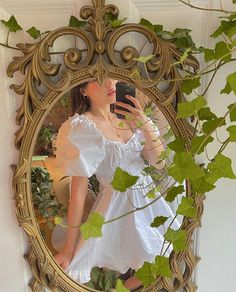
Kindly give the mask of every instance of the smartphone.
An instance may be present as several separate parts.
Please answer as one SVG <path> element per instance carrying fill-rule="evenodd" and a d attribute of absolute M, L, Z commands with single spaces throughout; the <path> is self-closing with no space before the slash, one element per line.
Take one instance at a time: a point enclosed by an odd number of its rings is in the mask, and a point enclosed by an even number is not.
<path fill-rule="evenodd" d="M 133 107 L 135 107 L 134 103 L 127 99 L 126 96 L 126 95 L 130 95 L 134 97 L 135 97 L 135 87 L 132 85 L 122 82 L 117 82 L 116 85 L 116 101 L 119 101 L 130 105 Z M 118 113 L 116 114 L 119 119 L 123 119 L 126 117 L 123 115 Z M 120 106 L 116 106 L 117 109 L 123 110 L 129 112 L 131 112 L 130 111 Z"/>

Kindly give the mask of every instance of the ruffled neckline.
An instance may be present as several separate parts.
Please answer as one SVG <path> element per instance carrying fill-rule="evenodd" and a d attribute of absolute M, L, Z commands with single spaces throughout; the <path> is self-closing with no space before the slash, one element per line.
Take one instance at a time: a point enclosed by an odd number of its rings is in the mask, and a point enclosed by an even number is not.
<path fill-rule="evenodd" d="M 81 119 L 86 122 L 90 129 L 92 127 L 93 129 L 96 133 L 97 134 L 102 137 L 103 140 L 107 142 L 117 144 L 126 146 L 127 145 L 134 139 L 136 132 L 135 130 L 133 134 L 128 141 L 124 142 L 117 141 L 106 138 L 103 134 L 97 127 L 95 123 L 95 122 L 90 119 L 85 115 L 84 114 L 78 115 L 80 114 L 76 113 L 75 116 L 80 118 Z"/>

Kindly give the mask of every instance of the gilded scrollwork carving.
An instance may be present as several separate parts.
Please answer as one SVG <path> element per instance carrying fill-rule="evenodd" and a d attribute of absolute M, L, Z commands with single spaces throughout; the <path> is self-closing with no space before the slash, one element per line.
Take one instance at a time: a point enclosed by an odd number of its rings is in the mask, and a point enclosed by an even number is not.
<path fill-rule="evenodd" d="M 192 134 L 191 128 L 182 119 L 176 119 L 176 110 L 172 103 L 175 99 L 180 100 L 184 98 L 180 93 L 181 75 L 173 64 L 182 54 L 172 43 L 163 40 L 152 31 L 139 24 L 125 24 L 118 28 L 113 29 L 105 14 L 117 16 L 119 11 L 115 5 L 105 5 L 105 0 L 93 0 L 91 6 L 87 5 L 81 8 L 80 17 L 88 22 L 83 28 L 63 27 L 50 32 L 43 40 L 34 44 L 17 44 L 23 56 L 14 57 L 8 68 L 7 73 L 10 78 L 17 70 L 26 76 L 21 85 L 12 84 L 11 88 L 19 95 L 23 95 L 23 101 L 17 112 L 16 122 L 20 127 L 16 133 L 15 146 L 21 153 L 18 165 L 12 167 L 14 171 L 13 185 L 15 192 L 16 211 L 19 222 L 29 238 L 31 248 L 26 257 L 34 276 L 30 285 L 33 291 L 42 291 L 42 287 L 46 286 L 53 291 L 89 291 L 89 288 L 85 288 L 75 283 L 57 267 L 48 250 L 42 243 L 41 236 L 36 226 L 35 217 L 31 215 L 33 211 L 30 188 L 28 179 L 30 170 L 29 164 L 32 142 L 46 111 L 65 92 L 73 86 L 90 79 L 96 79 L 101 83 L 108 77 L 126 82 L 133 83 L 156 103 L 170 124 L 175 134 L 184 138 L 189 146 L 188 142 Z M 188 247 L 186 251 L 178 254 L 172 252 L 169 263 L 173 273 L 173 278 L 169 280 L 160 276 L 153 287 L 149 287 L 144 291 L 178 291 L 181 287 L 185 291 L 192 292 L 196 291 L 196 287 L 191 281 L 191 277 L 199 259 L 193 253 L 191 246 L 191 240 L 193 232 L 200 224 L 203 208 L 204 196 L 194 198 L 198 213 L 198 219 L 184 218 L 182 227 L 188 234 Z M 146 69 L 136 59 L 142 55 L 134 45 L 127 44 L 121 48 L 117 48 L 117 44 L 120 38 L 133 32 L 139 33 L 151 48 L 150 54 L 155 55 L 146 64 Z M 58 38 L 67 35 L 71 35 L 85 43 L 86 49 L 74 48 L 68 48 L 63 54 L 62 63 L 52 63 L 50 49 Z M 199 65 L 196 59 L 190 56 L 182 63 L 193 70 L 197 70 Z M 44 87 L 47 91 L 40 91 L 40 86 Z M 159 84 L 165 84 L 165 89 L 161 88 Z M 191 192 L 187 195 L 191 197 Z"/>

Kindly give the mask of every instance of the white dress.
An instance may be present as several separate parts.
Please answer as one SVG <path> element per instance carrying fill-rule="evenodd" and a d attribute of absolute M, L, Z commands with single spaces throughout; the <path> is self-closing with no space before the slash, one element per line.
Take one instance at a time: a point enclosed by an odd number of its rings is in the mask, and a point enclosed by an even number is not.
<path fill-rule="evenodd" d="M 149 199 L 146 194 L 148 189 L 143 187 L 148 185 L 152 186 L 152 181 L 151 177 L 142 175 L 141 172 L 146 166 L 142 157 L 141 152 L 144 146 L 141 143 L 144 139 L 142 132 L 136 129 L 133 135 L 128 142 L 124 143 L 110 140 L 104 137 L 101 132 L 97 129 L 94 122 L 84 115 L 75 114 L 64 123 L 59 131 L 57 141 L 57 158 L 60 167 L 63 167 L 65 174 L 69 176 L 82 176 L 89 177 L 95 174 L 100 184 L 100 193 L 93 209 L 92 212 L 98 212 L 104 216 L 106 221 L 126 213 L 134 209 L 134 207 L 141 207 L 149 203 L 154 199 Z M 103 267 L 123 273 L 126 273 L 129 268 L 137 271 L 146 261 L 151 263 L 160 252 L 164 240 L 163 235 L 168 227 L 174 216 L 170 207 L 163 198 L 161 198 L 148 207 L 140 211 L 135 212 L 116 221 L 106 224 L 102 228 L 102 237 L 84 240 L 80 238 L 77 244 L 75 255 L 72 261 L 66 271 L 74 280 L 80 283 L 85 283 L 89 281 L 91 269 L 96 266 Z M 111 183 L 115 171 L 118 166 L 132 175 L 140 176 L 137 183 L 125 192 L 116 191 L 112 188 Z M 156 216 L 165 216 L 169 218 L 164 225 L 157 228 L 149 227 Z M 170 228 L 176 229 L 180 228 L 180 224 L 176 219 Z M 169 255 L 172 249 L 171 245 L 165 255 Z M 57 234 L 57 229 L 53 232 Z M 54 233 L 54 242 L 56 237 Z"/>

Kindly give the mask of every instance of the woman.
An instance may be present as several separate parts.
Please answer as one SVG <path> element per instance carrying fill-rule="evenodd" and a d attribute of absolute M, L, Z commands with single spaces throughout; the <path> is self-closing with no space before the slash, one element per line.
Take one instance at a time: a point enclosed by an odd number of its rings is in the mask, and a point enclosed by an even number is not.
<path fill-rule="evenodd" d="M 142 176 L 141 172 L 145 166 L 144 159 L 149 163 L 159 168 L 163 167 L 162 163 L 156 164 L 163 148 L 158 137 L 158 132 L 152 123 L 143 112 L 138 100 L 131 96 L 125 96 L 133 103 L 135 107 L 116 101 L 116 92 L 115 81 L 108 79 L 101 85 L 94 80 L 75 87 L 77 113 L 66 121 L 59 130 L 57 144 L 57 157 L 67 176 L 72 176 L 71 189 L 71 195 L 67 219 L 68 225 L 80 225 L 86 197 L 88 190 L 88 178 L 95 173 L 100 185 L 100 193 L 93 210 L 103 215 L 106 221 L 148 204 L 152 201 L 147 196 L 147 186 L 153 186 L 151 176 Z M 164 200 L 162 197 L 153 204 L 141 211 L 136 212 L 103 226 L 101 238 L 92 238 L 85 241 L 80 237 L 78 228 L 68 228 L 67 232 L 66 243 L 62 251 L 55 257 L 59 265 L 74 279 L 80 283 L 89 282 L 91 269 L 96 266 L 118 271 L 123 274 L 130 268 L 136 270 L 142 266 L 145 261 L 150 262 L 154 260 L 156 255 L 160 253 L 163 242 L 163 235 L 165 231 L 164 227 L 153 228 L 149 227 L 156 215 L 170 217 L 166 223 L 165 228 L 169 225 L 174 216 L 170 208 Z M 115 191 L 110 184 L 117 166 L 131 174 L 139 176 L 136 185 L 124 192 Z M 141 284 L 136 278 L 132 277 L 125 282 L 125 286 L 130 289 Z M 125 109 L 129 110 L 128 119 L 122 120 L 124 126 L 120 127 L 120 121 L 115 114 L 122 114 L 127 116 Z M 180 226 L 179 221 L 175 220 L 171 227 L 177 230 Z M 110 110 L 112 104 L 116 106 L 122 106 L 124 110 L 115 108 L 113 114 Z M 167 254 L 171 251 L 169 247 Z"/>

